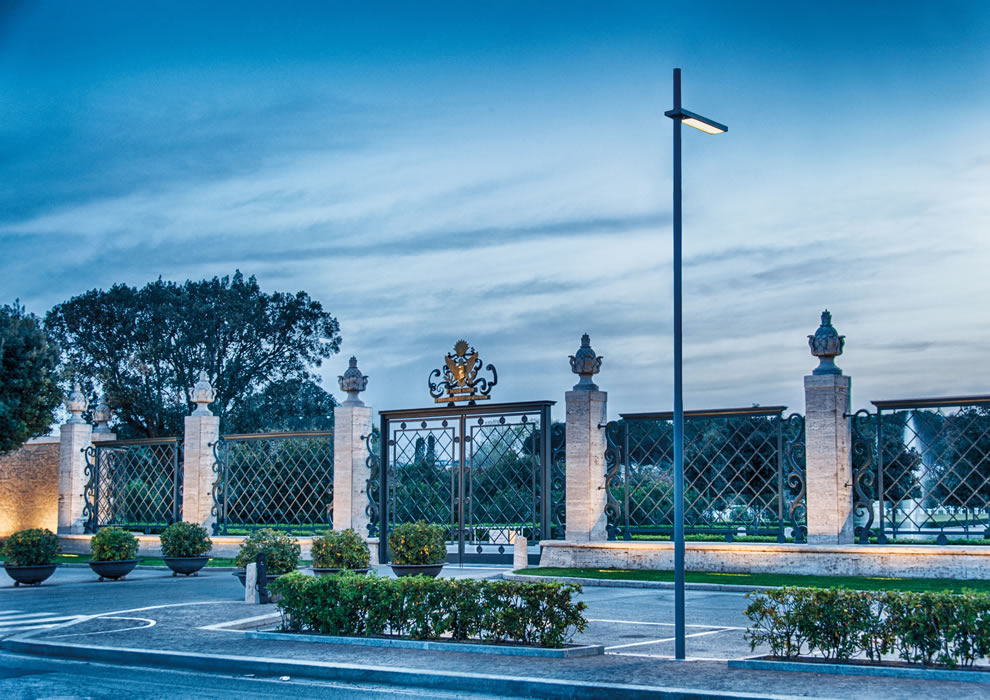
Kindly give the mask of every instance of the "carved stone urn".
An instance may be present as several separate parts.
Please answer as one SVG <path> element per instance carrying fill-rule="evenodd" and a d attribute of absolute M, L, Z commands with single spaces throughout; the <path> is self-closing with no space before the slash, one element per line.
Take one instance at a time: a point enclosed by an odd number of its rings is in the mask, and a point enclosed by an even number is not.
<path fill-rule="evenodd" d="M 207 373 L 204 371 L 200 371 L 198 380 L 191 390 L 191 400 L 197 407 L 192 414 L 194 416 L 208 416 L 213 415 L 207 407 L 211 403 L 215 400 L 215 391 L 209 382 Z"/>
<path fill-rule="evenodd" d="M 72 415 L 67 422 L 71 424 L 81 424 L 85 422 L 80 416 L 88 407 L 88 402 L 85 396 L 81 391 L 80 385 L 78 382 L 74 384 L 73 390 L 65 401 L 65 408 Z"/>
<path fill-rule="evenodd" d="M 845 336 L 839 335 L 837 331 L 832 325 L 830 312 L 826 309 L 821 316 L 821 324 L 814 335 L 808 335 L 811 354 L 819 358 L 820 362 L 819 366 L 813 370 L 813 375 L 842 375 L 842 370 L 834 363 L 834 358 L 843 352 Z"/>
<path fill-rule="evenodd" d="M 363 402 L 359 398 L 359 393 L 366 389 L 369 378 L 359 370 L 356 357 L 352 356 L 349 360 L 349 366 L 343 375 L 338 376 L 338 380 L 341 390 L 347 393 L 347 398 L 342 405 L 349 406 L 364 406 Z"/>
<path fill-rule="evenodd" d="M 570 357 L 570 364 L 572 371 L 580 377 L 579 383 L 574 386 L 572 390 L 582 390 L 593 391 L 598 390 L 598 386 L 592 382 L 593 376 L 600 372 L 603 357 L 597 355 L 591 347 L 589 334 L 585 333 L 581 339 L 581 345 L 576 354 Z"/>

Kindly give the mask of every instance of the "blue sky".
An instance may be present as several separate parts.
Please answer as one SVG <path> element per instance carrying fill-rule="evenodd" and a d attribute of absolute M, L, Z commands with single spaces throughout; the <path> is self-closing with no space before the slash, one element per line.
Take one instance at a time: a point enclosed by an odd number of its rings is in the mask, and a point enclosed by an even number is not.
<path fill-rule="evenodd" d="M 269 290 L 306 290 L 341 320 L 344 351 L 323 367 L 324 385 L 333 391 L 351 353 L 371 379 L 366 400 L 379 409 L 427 405 L 426 377 L 461 336 L 499 367 L 498 400 L 562 399 L 575 380 L 566 362 L 586 330 L 605 361 L 597 382 L 610 393 L 610 412 L 670 409 L 671 400 L 670 137 L 671 68 L 683 68 L 685 106 L 731 126 L 724 137 L 684 132 L 685 386 L 687 408 L 781 403 L 802 410 L 802 377 L 816 365 L 805 344 L 827 306 L 848 343 L 839 364 L 854 378 L 854 404 L 879 399 L 990 392 L 986 363 L 990 246 L 990 4 L 983 2 L 706 2 L 697 8 L 668 3 L 126 3 L 0 3 L 0 300 L 19 298 L 36 314 L 89 288 L 228 274 L 239 268 Z"/>

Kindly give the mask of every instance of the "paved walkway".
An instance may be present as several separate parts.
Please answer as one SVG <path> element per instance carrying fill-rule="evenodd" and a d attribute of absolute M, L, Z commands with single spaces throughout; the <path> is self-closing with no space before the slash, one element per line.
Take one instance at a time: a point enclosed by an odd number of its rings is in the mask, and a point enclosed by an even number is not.
<path fill-rule="evenodd" d="M 324 673 L 330 667 L 368 675 L 372 669 L 403 669 L 415 675 L 414 684 L 425 683 L 424 678 L 458 676 L 475 685 L 492 676 L 516 679 L 557 679 L 573 684 L 621 684 L 769 697 L 906 698 L 943 696 L 958 699 L 987 697 L 987 686 L 983 684 L 728 669 L 726 660 L 752 654 L 743 638 L 745 597 L 737 592 L 688 591 L 689 661 L 677 662 L 669 658 L 672 651 L 672 592 L 635 588 L 587 588 L 583 595 L 591 625 L 576 640 L 605 644 L 609 653 L 595 657 L 555 659 L 483 655 L 458 652 L 377 648 L 248 639 L 239 631 L 224 626 L 234 622 L 253 627 L 272 626 L 276 613 L 274 606 L 251 606 L 238 601 L 243 589 L 228 572 L 208 571 L 199 579 L 171 579 L 159 573 L 145 571 L 126 582 L 71 585 L 72 574 L 61 585 L 30 589 L 0 589 L 0 610 L 31 611 L 36 602 L 40 613 L 66 613 L 47 604 L 56 591 L 64 603 L 74 597 L 86 598 L 87 615 L 49 628 L 34 630 L 2 642 L 5 651 L 25 652 L 29 643 L 49 644 L 42 653 L 83 657 L 94 647 L 112 650 L 117 659 L 127 661 L 124 649 L 166 652 L 183 662 L 213 663 L 222 671 L 224 660 L 213 657 L 238 657 L 237 663 L 255 664 L 258 673 L 266 673 L 276 661 L 298 663 L 293 674 Z M 495 576 L 507 570 L 447 567 L 444 573 L 457 576 Z M 143 661 L 136 656 L 131 662 L 163 666 L 166 657 Z M 132 603 L 114 607 L 115 599 Z M 131 604 L 142 597 L 144 605 Z"/>

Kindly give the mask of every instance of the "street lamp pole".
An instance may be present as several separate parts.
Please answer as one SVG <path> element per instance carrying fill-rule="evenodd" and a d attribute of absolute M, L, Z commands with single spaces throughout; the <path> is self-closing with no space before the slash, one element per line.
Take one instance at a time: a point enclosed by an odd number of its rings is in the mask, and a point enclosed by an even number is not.
<path fill-rule="evenodd" d="M 728 127 L 683 109 L 681 105 L 681 70 L 675 67 L 673 74 L 673 109 L 665 113 L 673 122 L 673 245 L 674 361 L 674 412 L 673 419 L 674 441 L 674 575 L 675 659 L 686 659 L 685 589 L 684 490 L 684 424 L 682 366 L 682 198 L 681 175 L 681 126 L 682 122 L 708 133 L 724 133 Z"/>

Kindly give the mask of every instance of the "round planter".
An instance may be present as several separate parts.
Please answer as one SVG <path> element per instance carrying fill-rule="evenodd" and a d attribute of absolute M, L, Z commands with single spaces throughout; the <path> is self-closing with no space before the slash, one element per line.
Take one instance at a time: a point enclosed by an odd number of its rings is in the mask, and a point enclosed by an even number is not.
<path fill-rule="evenodd" d="M 338 574 L 344 571 L 349 571 L 353 573 L 362 575 L 367 574 L 371 568 L 344 569 L 340 568 L 329 568 L 315 567 L 314 565 L 313 570 L 314 574 L 318 577 Z"/>
<path fill-rule="evenodd" d="M 58 565 L 54 564 L 30 566 L 13 566 L 5 564 L 4 568 L 7 573 L 14 581 L 14 586 L 17 587 L 22 584 L 29 585 L 39 585 L 53 574 Z"/>
<path fill-rule="evenodd" d="M 232 573 L 239 579 L 242 586 L 246 586 L 246 572 L 242 570 L 239 570 Z M 270 574 L 266 576 L 266 586 L 270 584 L 276 580 L 282 574 L 274 575 Z"/>
<path fill-rule="evenodd" d="M 441 563 L 439 564 L 415 565 L 405 565 L 391 564 L 391 567 L 396 576 L 400 577 L 409 576 L 422 575 L 434 578 L 438 576 L 445 564 Z"/>
<path fill-rule="evenodd" d="M 188 576 L 191 575 L 198 575 L 197 572 L 205 566 L 211 557 L 206 556 L 199 556 L 195 557 L 163 557 L 164 562 L 173 572 L 172 577 L 176 576 L 180 574 Z"/>
<path fill-rule="evenodd" d="M 139 562 L 139 559 L 129 559 L 131 560 L 109 561 L 98 561 L 92 560 L 88 563 L 91 568 L 98 576 L 101 582 L 106 579 L 117 580 L 124 580 L 127 574 L 131 572 Z"/>

